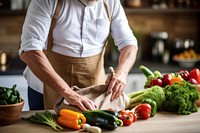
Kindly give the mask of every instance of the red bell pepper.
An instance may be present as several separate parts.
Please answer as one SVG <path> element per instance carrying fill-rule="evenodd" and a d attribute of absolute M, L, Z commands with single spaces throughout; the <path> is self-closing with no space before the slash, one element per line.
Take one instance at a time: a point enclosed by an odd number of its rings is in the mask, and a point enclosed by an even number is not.
<path fill-rule="evenodd" d="M 199 84 L 200 82 L 200 70 L 197 68 L 193 68 L 189 73 L 189 79 L 193 78 L 194 79 L 198 82 L 196 83 Z"/>
<path fill-rule="evenodd" d="M 137 107 L 136 105 L 135 112 L 138 116 L 138 118 L 145 119 L 146 119 L 150 118 L 151 114 L 151 109 L 152 109 L 150 104 L 146 103 L 142 103 L 144 104 L 139 104 Z"/>

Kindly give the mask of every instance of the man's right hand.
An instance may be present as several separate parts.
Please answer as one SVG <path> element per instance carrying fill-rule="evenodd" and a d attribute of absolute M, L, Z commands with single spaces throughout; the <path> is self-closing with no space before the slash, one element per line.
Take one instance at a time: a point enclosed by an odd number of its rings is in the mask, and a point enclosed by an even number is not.
<path fill-rule="evenodd" d="M 80 95 L 77 93 L 73 91 L 69 93 L 69 92 L 67 93 L 70 94 L 66 97 L 65 98 L 69 104 L 79 107 L 82 111 L 91 110 L 96 110 L 97 107 L 93 101 L 84 96 Z"/>

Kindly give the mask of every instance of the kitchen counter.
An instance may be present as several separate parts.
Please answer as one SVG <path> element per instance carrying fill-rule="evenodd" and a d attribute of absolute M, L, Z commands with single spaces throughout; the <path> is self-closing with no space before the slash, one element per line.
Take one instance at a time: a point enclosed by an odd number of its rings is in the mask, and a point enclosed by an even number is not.
<path fill-rule="evenodd" d="M 200 131 L 200 111 L 196 112 L 189 115 L 179 115 L 175 113 L 167 112 L 158 112 L 154 117 L 150 118 L 147 120 L 138 120 L 131 125 L 126 127 L 119 127 L 113 131 L 103 130 L 103 133 L 122 133 L 120 132 L 129 133 L 177 133 L 181 132 L 182 133 L 199 133 Z M 0 126 L 0 131 L 3 133 L 49 133 L 56 132 L 48 126 L 31 123 L 27 121 L 20 119 L 18 122 L 12 125 L 6 126 Z M 35 113 L 34 111 L 26 111 L 22 112 L 21 117 L 27 117 Z M 77 131 L 66 128 L 65 127 L 63 132 L 65 132 L 82 133 L 79 131 Z"/>

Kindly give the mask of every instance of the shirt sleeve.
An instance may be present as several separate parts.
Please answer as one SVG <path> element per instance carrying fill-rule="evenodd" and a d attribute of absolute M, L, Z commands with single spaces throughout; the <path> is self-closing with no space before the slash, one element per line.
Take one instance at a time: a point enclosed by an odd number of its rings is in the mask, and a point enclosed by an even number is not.
<path fill-rule="evenodd" d="M 122 6 L 120 2 L 120 0 L 110 0 L 114 3 L 109 5 L 111 5 L 110 8 L 112 17 L 111 30 L 111 34 L 114 40 L 115 44 L 118 48 L 118 50 L 120 50 L 126 46 L 129 45 L 133 45 L 137 46 L 137 40 L 133 33 L 133 32 L 128 23 L 128 21 L 126 15 Z"/>
<path fill-rule="evenodd" d="M 19 50 L 19 55 L 24 51 L 38 50 L 42 50 L 45 46 L 45 45 L 49 31 L 51 20 L 53 10 L 55 3 L 56 0 L 55 1 L 49 0 L 32 0 L 29 6 L 26 16 L 23 26 L 21 38 L 21 46 Z"/>

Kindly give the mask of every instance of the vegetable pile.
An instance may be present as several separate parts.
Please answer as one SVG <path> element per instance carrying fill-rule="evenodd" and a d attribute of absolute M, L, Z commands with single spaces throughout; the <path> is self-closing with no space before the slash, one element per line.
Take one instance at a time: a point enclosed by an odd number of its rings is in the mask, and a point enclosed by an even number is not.
<path fill-rule="evenodd" d="M 177 83 L 177 81 L 175 84 L 171 86 L 169 85 L 164 88 L 166 100 L 164 101 L 162 106 L 163 108 L 163 110 L 177 112 L 178 114 L 182 114 L 187 115 L 198 111 L 197 104 L 196 106 L 195 101 L 199 99 L 199 93 L 194 85 L 191 84 L 183 80 L 181 83 Z"/>
<path fill-rule="evenodd" d="M 143 100 L 147 98 L 150 99 L 154 100 L 156 102 L 158 110 L 159 109 L 160 109 L 164 100 L 165 100 L 165 95 L 162 87 L 155 85 L 157 86 L 153 86 L 149 88 L 148 88 L 135 92 L 133 92 L 126 95 L 130 98 L 130 103 L 128 108 L 131 109 L 136 106 L 140 104 Z"/>
<path fill-rule="evenodd" d="M 14 86 L 11 88 L 4 87 L 0 86 L 0 105 L 14 104 L 19 103 L 22 101 L 21 96 L 20 98 L 20 94 L 18 90 L 16 90 L 16 85 L 12 85 Z"/>
<path fill-rule="evenodd" d="M 146 120 L 156 115 L 157 111 L 163 111 L 177 112 L 178 114 L 187 115 L 198 111 L 197 105 L 194 103 L 200 98 L 200 94 L 194 84 L 200 84 L 200 73 L 199 69 L 195 68 L 189 72 L 186 70 L 182 70 L 176 73 L 168 73 L 163 75 L 158 71 L 153 72 L 145 66 L 140 66 L 140 69 L 144 74 L 147 78 L 144 89 L 143 90 L 126 94 L 130 101 L 127 108 L 119 111 L 111 108 L 106 110 L 90 110 L 82 112 L 82 113 L 71 110 L 65 109 L 61 109 L 59 113 L 55 115 L 48 111 L 42 112 L 38 112 L 31 116 L 25 119 L 35 123 L 43 124 L 51 126 L 54 130 L 58 131 L 62 131 L 64 126 L 65 127 L 76 130 L 82 129 L 82 131 L 87 131 L 93 133 L 100 133 L 103 131 L 100 129 L 114 130 L 120 126 L 128 126 L 140 119 Z"/>
<path fill-rule="evenodd" d="M 157 86 L 161 87 L 164 92 L 165 99 L 161 104 L 161 110 L 177 112 L 178 114 L 187 115 L 198 111 L 197 105 L 195 103 L 199 98 L 200 100 L 200 94 L 198 91 L 196 86 L 193 85 L 198 84 L 200 84 L 200 71 L 198 68 L 194 68 L 190 71 L 184 70 L 180 70 L 179 72 L 175 73 L 168 73 L 163 75 L 158 71 L 153 72 L 148 68 L 142 65 L 141 64 L 140 69 L 147 78 L 147 80 L 145 84 L 146 87 L 151 87 Z"/>
<path fill-rule="evenodd" d="M 147 80 L 145 83 L 145 87 L 151 87 L 157 85 L 161 87 L 164 87 L 168 85 L 172 85 L 176 82 L 182 82 L 180 81 L 184 80 L 192 84 L 200 84 L 200 70 L 198 68 L 194 68 L 190 71 L 184 70 L 180 70 L 179 72 L 175 73 L 168 73 L 163 75 L 158 71 L 157 70 L 153 72 L 148 68 L 145 66 L 141 65 L 139 68 L 144 75 L 146 76 Z"/>

